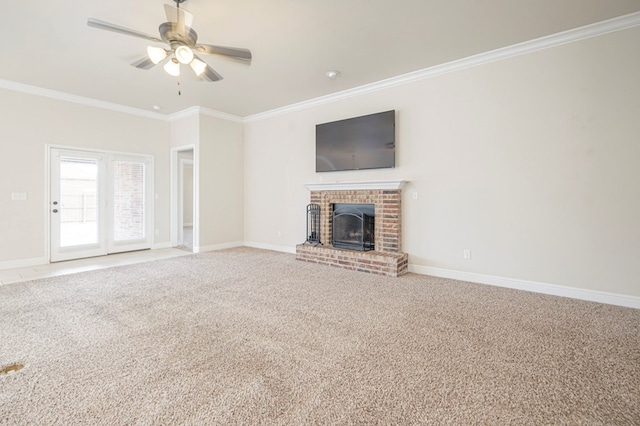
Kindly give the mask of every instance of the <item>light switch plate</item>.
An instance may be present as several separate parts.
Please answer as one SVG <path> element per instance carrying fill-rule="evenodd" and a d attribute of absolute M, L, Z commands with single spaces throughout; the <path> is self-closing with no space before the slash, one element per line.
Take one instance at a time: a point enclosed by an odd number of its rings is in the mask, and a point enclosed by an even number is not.
<path fill-rule="evenodd" d="M 14 192 L 10 195 L 12 195 L 12 200 L 15 201 L 23 201 L 27 200 L 27 193 L 21 192 Z"/>

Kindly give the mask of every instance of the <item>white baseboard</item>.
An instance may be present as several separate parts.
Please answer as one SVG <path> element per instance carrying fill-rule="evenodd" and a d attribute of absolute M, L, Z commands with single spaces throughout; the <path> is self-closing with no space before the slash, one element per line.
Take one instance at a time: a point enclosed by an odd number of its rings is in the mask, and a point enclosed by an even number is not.
<path fill-rule="evenodd" d="M 296 252 L 295 247 L 267 244 L 255 242 L 248 241 L 244 241 L 244 246 L 249 247 L 268 250 L 288 253 L 295 254 Z"/>
<path fill-rule="evenodd" d="M 409 264 L 409 272 L 433 276 L 496 286 L 571 298 L 633 308 L 640 309 L 640 297 L 564 286 L 559 285 L 501 277 L 446 269 Z"/>
<path fill-rule="evenodd" d="M 0 270 L 3 270 L 36 266 L 47 264 L 50 263 L 46 257 L 39 257 L 37 258 L 23 259 L 11 261 L 0 262 Z"/>
<path fill-rule="evenodd" d="M 213 251 L 231 248 L 240 247 L 244 245 L 242 241 L 238 241 L 234 242 L 224 243 L 218 244 L 205 246 L 195 247 L 193 249 L 193 253 L 197 253 L 204 252 Z"/>

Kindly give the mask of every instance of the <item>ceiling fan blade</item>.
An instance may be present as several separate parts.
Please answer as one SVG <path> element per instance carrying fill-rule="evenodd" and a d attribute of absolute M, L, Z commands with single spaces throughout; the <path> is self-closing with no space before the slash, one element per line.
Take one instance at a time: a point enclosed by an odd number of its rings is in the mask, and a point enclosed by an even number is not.
<path fill-rule="evenodd" d="M 208 45 L 204 44 L 199 44 L 194 47 L 194 49 L 201 53 L 208 54 L 214 54 L 219 55 L 226 56 L 230 58 L 238 60 L 243 62 L 250 63 L 252 59 L 252 55 L 249 49 L 237 48 L 221 46 Z"/>
<path fill-rule="evenodd" d="M 154 36 L 130 29 L 104 21 L 93 18 L 89 18 L 87 22 L 88 26 L 100 29 L 114 32 L 135 37 L 141 38 L 152 41 L 159 42 L 164 42 L 159 38 Z"/>
<path fill-rule="evenodd" d="M 152 68 L 156 65 L 149 57 L 145 55 L 145 56 L 130 64 L 133 66 L 137 68 L 147 70 Z"/>
<path fill-rule="evenodd" d="M 189 12 L 184 9 L 165 4 L 164 6 L 167 19 L 167 22 L 177 23 L 176 27 L 178 32 L 184 36 L 187 32 L 186 28 L 192 28 L 193 20 L 193 15 Z"/>
<path fill-rule="evenodd" d="M 198 77 L 206 81 L 213 82 L 218 81 L 223 79 L 223 77 L 219 74 L 211 67 L 207 65 L 204 72 Z"/>

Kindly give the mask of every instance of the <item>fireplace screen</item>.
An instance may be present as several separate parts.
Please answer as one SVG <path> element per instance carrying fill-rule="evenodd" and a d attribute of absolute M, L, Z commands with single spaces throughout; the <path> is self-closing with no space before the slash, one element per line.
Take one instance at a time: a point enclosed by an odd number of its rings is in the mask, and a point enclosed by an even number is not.
<path fill-rule="evenodd" d="M 373 204 L 334 204 L 332 227 L 332 238 L 334 247 L 353 250 L 365 251 L 374 250 L 375 218 L 375 208 Z"/>

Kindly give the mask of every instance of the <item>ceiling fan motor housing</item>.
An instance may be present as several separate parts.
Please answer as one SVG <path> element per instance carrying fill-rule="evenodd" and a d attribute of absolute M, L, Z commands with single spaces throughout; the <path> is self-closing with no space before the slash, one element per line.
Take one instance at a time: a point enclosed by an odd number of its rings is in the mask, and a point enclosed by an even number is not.
<path fill-rule="evenodd" d="M 195 47 L 197 40 L 197 35 L 196 31 L 189 27 L 184 26 L 185 32 L 184 34 L 180 32 L 176 23 L 172 22 L 164 22 L 159 27 L 159 32 L 163 41 L 170 45 L 174 49 L 181 45 L 185 45 L 191 47 Z"/>

